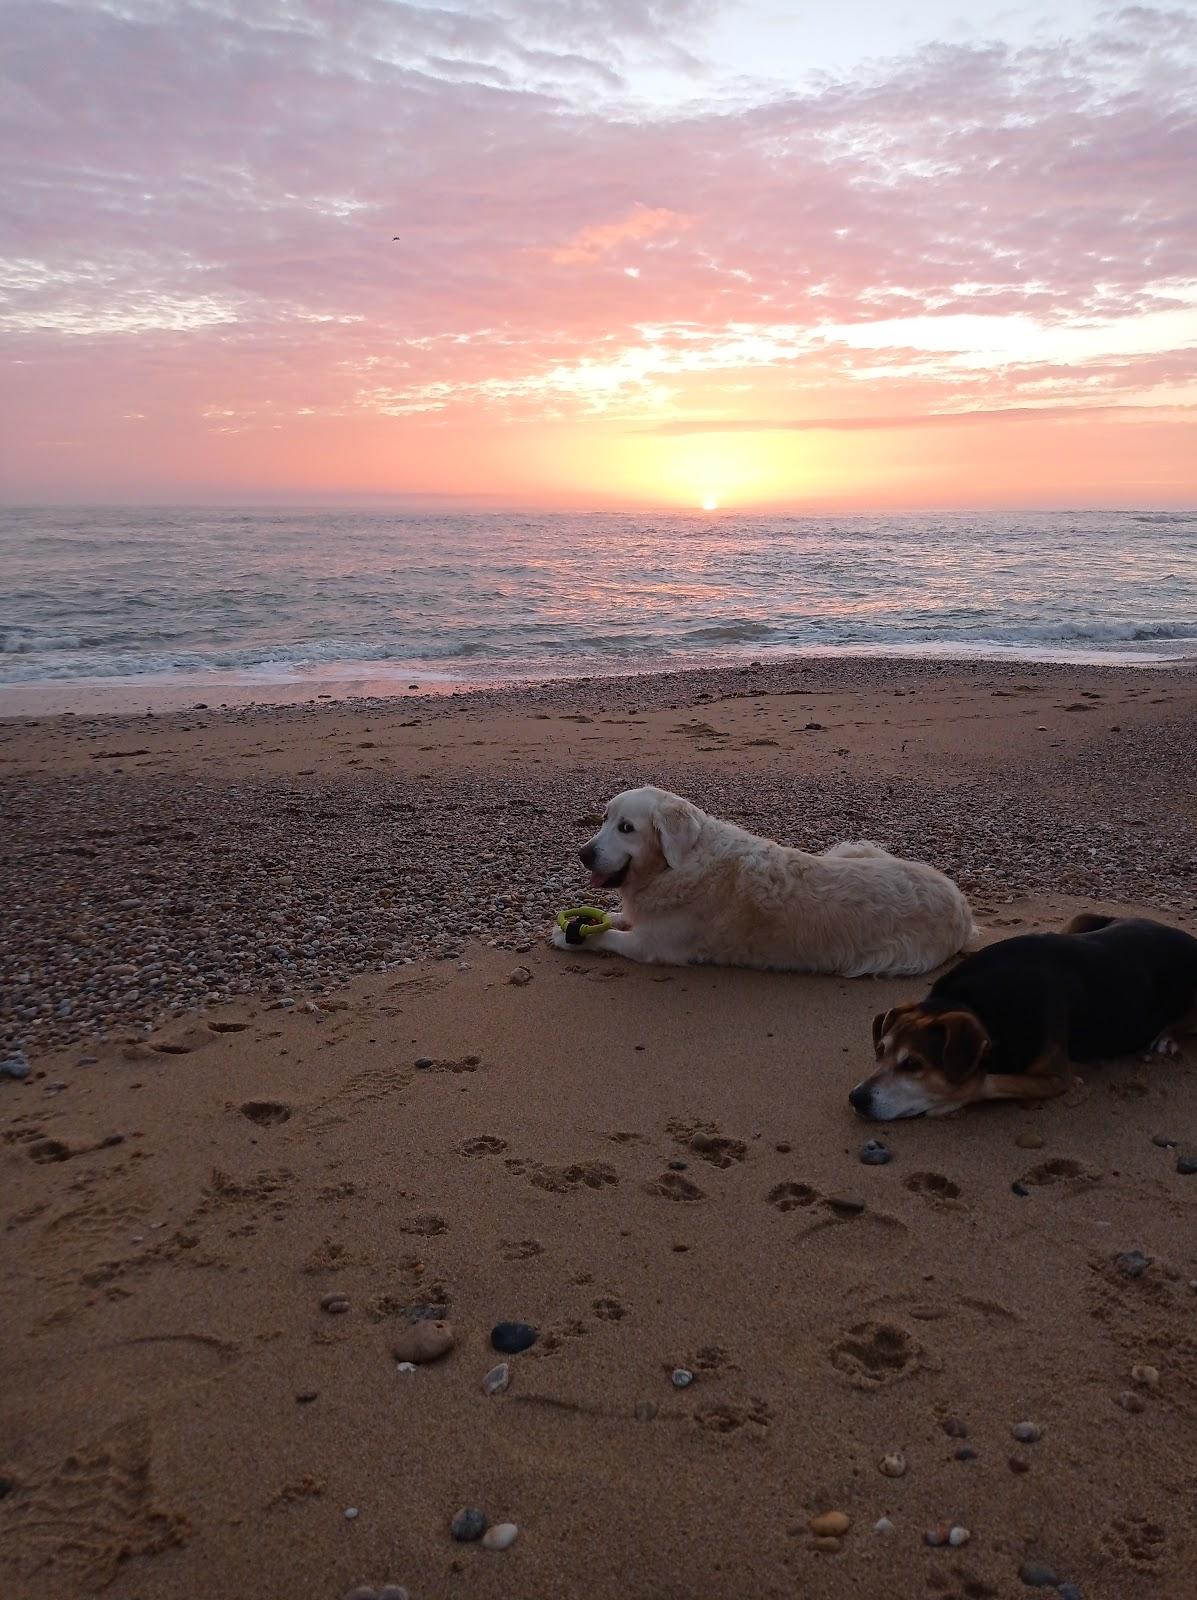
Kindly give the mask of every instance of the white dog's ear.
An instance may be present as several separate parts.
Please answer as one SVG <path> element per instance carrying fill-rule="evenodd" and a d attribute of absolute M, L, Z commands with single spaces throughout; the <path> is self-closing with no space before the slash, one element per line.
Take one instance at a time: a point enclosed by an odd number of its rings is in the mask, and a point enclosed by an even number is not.
<path fill-rule="evenodd" d="M 684 800 L 670 800 L 657 808 L 653 816 L 653 827 L 667 864 L 671 868 L 676 868 L 697 842 L 700 830 L 700 816 L 696 808 Z"/>

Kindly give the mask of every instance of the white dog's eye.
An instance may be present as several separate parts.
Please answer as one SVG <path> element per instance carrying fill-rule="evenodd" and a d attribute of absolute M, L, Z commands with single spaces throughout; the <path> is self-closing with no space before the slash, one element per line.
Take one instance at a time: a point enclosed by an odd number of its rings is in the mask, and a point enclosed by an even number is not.
<path fill-rule="evenodd" d="M 635 831 L 633 825 L 627 821 L 621 821 L 618 825 L 618 831 L 622 833 L 631 833 Z"/>

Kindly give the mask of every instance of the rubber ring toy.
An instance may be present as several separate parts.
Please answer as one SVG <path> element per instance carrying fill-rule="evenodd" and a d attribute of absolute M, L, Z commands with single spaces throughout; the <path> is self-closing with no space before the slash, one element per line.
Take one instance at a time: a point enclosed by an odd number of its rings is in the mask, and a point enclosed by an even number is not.
<path fill-rule="evenodd" d="M 602 932 L 611 925 L 611 918 L 607 913 L 599 908 L 584 906 L 562 910 L 556 917 L 557 924 L 565 934 L 567 943 L 574 945 L 582 945 L 587 937 Z"/>

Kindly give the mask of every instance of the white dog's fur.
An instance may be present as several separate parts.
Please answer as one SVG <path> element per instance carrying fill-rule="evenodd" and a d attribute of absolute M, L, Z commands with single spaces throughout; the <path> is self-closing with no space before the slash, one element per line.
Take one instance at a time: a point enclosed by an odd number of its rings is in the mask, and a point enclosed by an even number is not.
<path fill-rule="evenodd" d="M 571 946 L 559 928 L 551 935 L 554 945 L 576 951 L 610 951 L 640 962 L 679 965 L 700 963 L 857 976 L 922 974 L 964 949 L 977 932 L 964 894 L 951 880 L 927 864 L 899 859 L 871 842 L 840 842 L 819 856 L 779 845 L 709 815 L 681 797 L 649 786 L 620 793 L 608 805 L 602 827 L 579 853 L 592 871 L 592 886 L 621 888 L 623 909 L 610 928 Z"/>

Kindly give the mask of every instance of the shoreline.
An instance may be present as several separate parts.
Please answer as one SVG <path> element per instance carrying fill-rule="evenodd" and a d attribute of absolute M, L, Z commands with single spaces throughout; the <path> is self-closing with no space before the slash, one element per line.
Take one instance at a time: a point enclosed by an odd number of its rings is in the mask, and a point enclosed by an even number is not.
<path fill-rule="evenodd" d="M 535 671 L 458 676 L 438 672 L 425 663 L 387 665 L 348 662 L 269 673 L 222 672 L 104 679 L 48 679 L 19 683 L 0 683 L 0 718 L 75 715 L 130 716 L 200 709 L 233 709 L 307 704 L 311 702 L 373 702 L 421 697 L 524 690 L 603 679 L 612 682 L 710 672 L 737 672 L 758 666 L 784 670 L 807 661 L 974 666 L 994 665 L 1104 668 L 1197 669 L 1197 646 L 1175 654 L 1061 647 L 1050 651 L 1036 646 L 980 645 L 970 649 L 955 643 L 938 646 L 825 646 L 766 653 L 744 651 L 734 656 L 711 654 L 682 662 L 662 661 L 616 668 L 606 661 L 600 671 L 586 671 L 579 665 L 556 672 Z"/>

